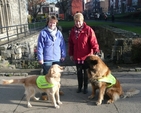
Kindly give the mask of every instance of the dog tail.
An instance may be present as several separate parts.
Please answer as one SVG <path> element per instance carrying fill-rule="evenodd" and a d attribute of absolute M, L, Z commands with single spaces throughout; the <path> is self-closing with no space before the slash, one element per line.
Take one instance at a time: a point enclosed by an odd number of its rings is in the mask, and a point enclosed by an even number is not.
<path fill-rule="evenodd" d="M 128 98 L 140 93 L 140 90 L 136 89 L 129 89 L 128 91 L 123 94 L 123 98 Z"/>
<path fill-rule="evenodd" d="M 16 79 L 6 80 L 2 80 L 2 84 L 6 85 L 9 84 L 24 84 L 25 80 L 25 78 L 21 79 Z"/>

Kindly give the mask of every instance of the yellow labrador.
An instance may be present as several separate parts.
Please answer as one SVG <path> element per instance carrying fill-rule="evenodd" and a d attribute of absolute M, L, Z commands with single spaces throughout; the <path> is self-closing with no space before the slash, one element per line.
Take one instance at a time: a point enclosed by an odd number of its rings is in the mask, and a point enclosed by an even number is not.
<path fill-rule="evenodd" d="M 24 84 L 26 97 L 27 103 L 27 107 L 32 107 L 32 105 L 30 103 L 30 99 L 32 96 L 35 100 L 39 100 L 40 99 L 35 97 L 36 92 L 46 92 L 53 103 L 54 107 L 56 108 L 60 108 L 60 106 L 59 105 L 63 103 L 60 100 L 59 91 L 60 87 L 60 83 L 61 71 L 62 73 L 64 68 L 58 65 L 59 64 L 55 64 L 53 65 L 52 65 L 48 72 L 49 73 L 45 76 L 33 76 L 19 79 L 3 80 L 3 84 Z"/>

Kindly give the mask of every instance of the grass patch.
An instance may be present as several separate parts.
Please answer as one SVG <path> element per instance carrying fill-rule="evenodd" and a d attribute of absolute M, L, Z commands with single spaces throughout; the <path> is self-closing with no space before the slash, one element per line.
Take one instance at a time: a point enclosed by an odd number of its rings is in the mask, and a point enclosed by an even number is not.
<path fill-rule="evenodd" d="M 62 27 L 63 28 L 70 28 L 74 26 L 74 22 L 72 21 L 59 21 L 58 25 Z"/>
<path fill-rule="evenodd" d="M 141 34 L 141 26 L 136 26 L 131 24 L 117 23 L 116 22 L 114 23 L 110 22 L 106 21 L 108 22 L 102 21 L 86 21 L 86 23 L 90 26 L 113 26 L 117 28 L 129 31 L 134 32 L 138 34 Z M 61 26 L 64 28 L 69 28 L 74 26 L 74 22 L 72 21 L 66 22 L 68 21 L 60 21 L 59 24 Z"/>
<path fill-rule="evenodd" d="M 118 22 L 119 23 L 116 22 L 114 23 L 106 21 L 107 22 L 103 21 L 86 21 L 86 22 L 88 25 L 93 27 L 94 26 L 113 26 L 117 28 L 129 31 L 134 32 L 138 34 L 141 34 L 141 26 L 137 26 L 130 24 L 128 24 L 124 23 L 126 24 L 122 23 Z M 74 25 L 74 21 L 59 21 L 58 25 L 62 27 L 63 29 L 67 29 L 67 28 L 71 29 Z M 45 26 L 45 22 L 39 22 L 41 23 L 36 23 L 28 25 L 31 26 L 28 28 L 35 28 L 35 26 L 38 27 L 44 27 Z"/>

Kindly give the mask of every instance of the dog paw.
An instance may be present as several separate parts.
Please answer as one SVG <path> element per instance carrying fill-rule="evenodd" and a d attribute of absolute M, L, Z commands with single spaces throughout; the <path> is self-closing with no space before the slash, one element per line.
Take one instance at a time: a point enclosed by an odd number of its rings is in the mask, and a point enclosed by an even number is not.
<path fill-rule="evenodd" d="M 109 99 L 107 102 L 107 104 L 110 104 L 114 102 L 113 100 Z"/>
<path fill-rule="evenodd" d="M 31 108 L 32 106 L 29 102 L 27 106 L 29 108 Z"/>
<path fill-rule="evenodd" d="M 59 95 L 64 95 L 64 92 L 63 91 L 59 91 Z"/>
<path fill-rule="evenodd" d="M 101 103 L 102 102 L 98 101 L 97 100 L 96 105 L 101 105 Z"/>
<path fill-rule="evenodd" d="M 57 103 L 60 105 L 63 103 L 60 101 Z"/>
<path fill-rule="evenodd" d="M 41 99 L 44 100 L 48 100 L 48 99 L 47 95 L 42 95 Z"/>
<path fill-rule="evenodd" d="M 88 96 L 89 99 L 93 99 L 94 97 L 94 95 L 92 95 Z"/>
<path fill-rule="evenodd" d="M 55 105 L 55 109 L 56 107 L 57 109 L 61 107 L 59 105 Z"/>
<path fill-rule="evenodd" d="M 37 101 L 41 98 L 33 97 L 34 100 Z"/>

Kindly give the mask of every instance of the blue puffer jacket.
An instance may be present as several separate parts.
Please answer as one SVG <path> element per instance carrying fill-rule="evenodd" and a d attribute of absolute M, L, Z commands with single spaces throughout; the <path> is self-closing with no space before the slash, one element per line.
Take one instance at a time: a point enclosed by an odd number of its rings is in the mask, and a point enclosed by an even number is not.
<path fill-rule="evenodd" d="M 61 58 L 65 58 L 66 56 L 66 47 L 64 39 L 62 34 L 60 30 L 57 30 L 56 37 L 57 37 L 55 41 L 53 39 L 49 32 L 48 30 L 47 32 L 47 28 L 44 28 L 40 33 L 38 38 L 37 49 L 38 60 L 40 61 L 41 60 L 49 60 L 60 61 Z"/>

